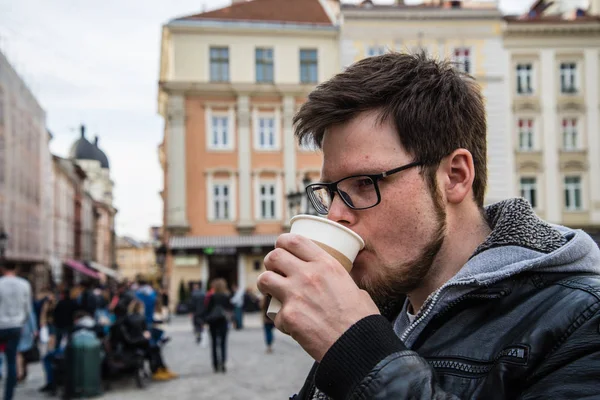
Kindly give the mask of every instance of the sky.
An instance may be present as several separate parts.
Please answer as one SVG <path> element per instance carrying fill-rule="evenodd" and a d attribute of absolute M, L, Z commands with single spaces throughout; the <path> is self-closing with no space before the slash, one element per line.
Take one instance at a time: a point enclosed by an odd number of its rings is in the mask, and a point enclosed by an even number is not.
<path fill-rule="evenodd" d="M 63 157 L 67 156 L 72 143 L 79 138 L 78 128 L 81 123 L 86 124 L 88 140 L 99 135 L 99 145 L 109 158 L 112 179 L 115 183 L 114 204 L 118 211 L 116 222 L 117 234 L 131 236 L 140 240 L 147 240 L 149 227 L 162 224 L 162 203 L 159 193 L 162 188 L 162 173 L 158 158 L 158 145 L 162 140 L 163 120 L 157 113 L 157 89 L 161 25 L 174 17 L 192 14 L 228 6 L 231 0 L 113 0 L 93 1 L 71 0 L 0 0 L 0 48 L 23 78 L 46 111 L 48 128 L 54 136 L 50 148 L 53 153 Z M 531 4 L 533 0 L 499 0 L 503 13 L 521 13 Z M 407 4 L 418 4 L 421 0 L 405 0 Z M 376 5 L 393 2 L 375 0 Z"/>

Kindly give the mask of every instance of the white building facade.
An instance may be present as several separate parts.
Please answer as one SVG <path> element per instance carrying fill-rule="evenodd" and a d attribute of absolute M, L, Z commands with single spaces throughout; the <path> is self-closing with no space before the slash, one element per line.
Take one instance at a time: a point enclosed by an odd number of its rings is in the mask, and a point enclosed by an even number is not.
<path fill-rule="evenodd" d="M 530 201 L 538 214 L 550 222 L 594 230 L 600 226 L 600 74 L 600 19 L 588 16 L 570 19 L 558 19 L 554 16 L 541 15 L 531 19 L 508 18 L 505 36 L 505 46 L 510 55 L 510 115 L 512 148 L 515 155 L 515 167 L 516 175 L 515 190 Z"/>
<path fill-rule="evenodd" d="M 340 46 L 342 67 L 346 67 L 352 63 L 363 58 L 384 53 L 388 51 L 414 52 L 425 51 L 434 58 L 453 60 L 459 68 L 473 76 L 481 86 L 486 102 L 488 136 L 488 182 L 485 203 L 489 204 L 514 196 L 514 175 L 506 172 L 511 170 L 513 162 L 509 139 L 508 116 L 509 101 L 507 88 L 508 56 L 502 44 L 502 29 L 504 22 L 501 14 L 494 3 L 470 1 L 454 7 L 447 1 L 436 2 L 427 7 L 400 4 L 390 5 L 375 5 L 364 2 L 359 5 L 341 5 Z"/>

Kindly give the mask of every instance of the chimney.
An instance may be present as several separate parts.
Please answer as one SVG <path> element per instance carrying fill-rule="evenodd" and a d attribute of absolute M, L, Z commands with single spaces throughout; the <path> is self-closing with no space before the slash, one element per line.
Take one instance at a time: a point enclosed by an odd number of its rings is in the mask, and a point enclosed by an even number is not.
<path fill-rule="evenodd" d="M 98 138 L 97 134 L 94 138 L 94 143 L 95 147 L 98 147 L 99 136 Z"/>
<path fill-rule="evenodd" d="M 80 127 L 81 138 L 84 138 L 85 136 L 85 125 L 81 124 Z"/>

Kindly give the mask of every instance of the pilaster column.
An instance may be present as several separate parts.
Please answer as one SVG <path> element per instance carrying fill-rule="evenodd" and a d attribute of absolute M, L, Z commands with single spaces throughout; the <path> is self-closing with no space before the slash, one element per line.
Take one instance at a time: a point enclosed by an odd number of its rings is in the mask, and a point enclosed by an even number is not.
<path fill-rule="evenodd" d="M 562 218 L 563 184 L 559 171 L 558 153 L 557 122 L 557 118 L 556 114 L 557 108 L 556 89 L 556 75 L 555 50 L 542 50 L 540 53 L 540 63 L 542 84 L 538 86 L 542 89 L 541 96 L 542 111 L 543 147 L 543 161 L 545 177 L 545 186 L 546 190 L 544 194 L 546 206 L 546 220 L 552 223 L 560 223 Z"/>
<path fill-rule="evenodd" d="M 242 234 L 247 234 L 252 233 L 254 226 L 251 210 L 251 136 L 251 114 L 249 104 L 249 96 L 245 95 L 239 95 L 237 103 L 238 151 L 239 192 L 239 206 L 240 212 L 238 226 L 238 231 Z"/>
<path fill-rule="evenodd" d="M 296 182 L 296 143 L 293 128 L 293 117 L 295 113 L 295 101 L 294 97 L 290 95 L 286 95 L 283 100 L 283 139 L 284 161 L 284 206 L 284 225 L 288 222 L 291 217 L 286 196 L 288 193 L 297 191 Z"/>
<path fill-rule="evenodd" d="M 600 123 L 599 119 L 600 107 L 600 100 L 598 76 L 600 51 L 596 48 L 584 49 L 585 93 L 586 115 L 587 148 L 588 168 L 589 173 L 586 184 L 590 185 L 588 193 L 590 194 L 589 208 L 590 212 L 591 224 L 600 224 L 600 156 Z"/>
<path fill-rule="evenodd" d="M 185 139 L 186 135 L 185 118 L 185 98 L 181 95 L 170 95 L 168 101 L 167 151 L 168 179 L 167 197 L 168 201 L 167 220 L 167 229 L 181 230 L 185 230 L 189 229 L 189 224 L 187 219 L 186 196 L 186 148 Z"/>

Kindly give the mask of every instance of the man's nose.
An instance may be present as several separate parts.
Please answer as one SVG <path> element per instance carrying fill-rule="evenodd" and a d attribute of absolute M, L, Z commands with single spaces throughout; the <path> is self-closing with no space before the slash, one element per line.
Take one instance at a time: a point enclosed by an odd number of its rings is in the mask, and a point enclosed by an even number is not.
<path fill-rule="evenodd" d="M 346 226 L 352 225 L 355 221 L 355 211 L 351 209 L 348 205 L 344 203 L 344 202 L 338 192 L 332 199 L 327 217 L 328 219 Z"/>

